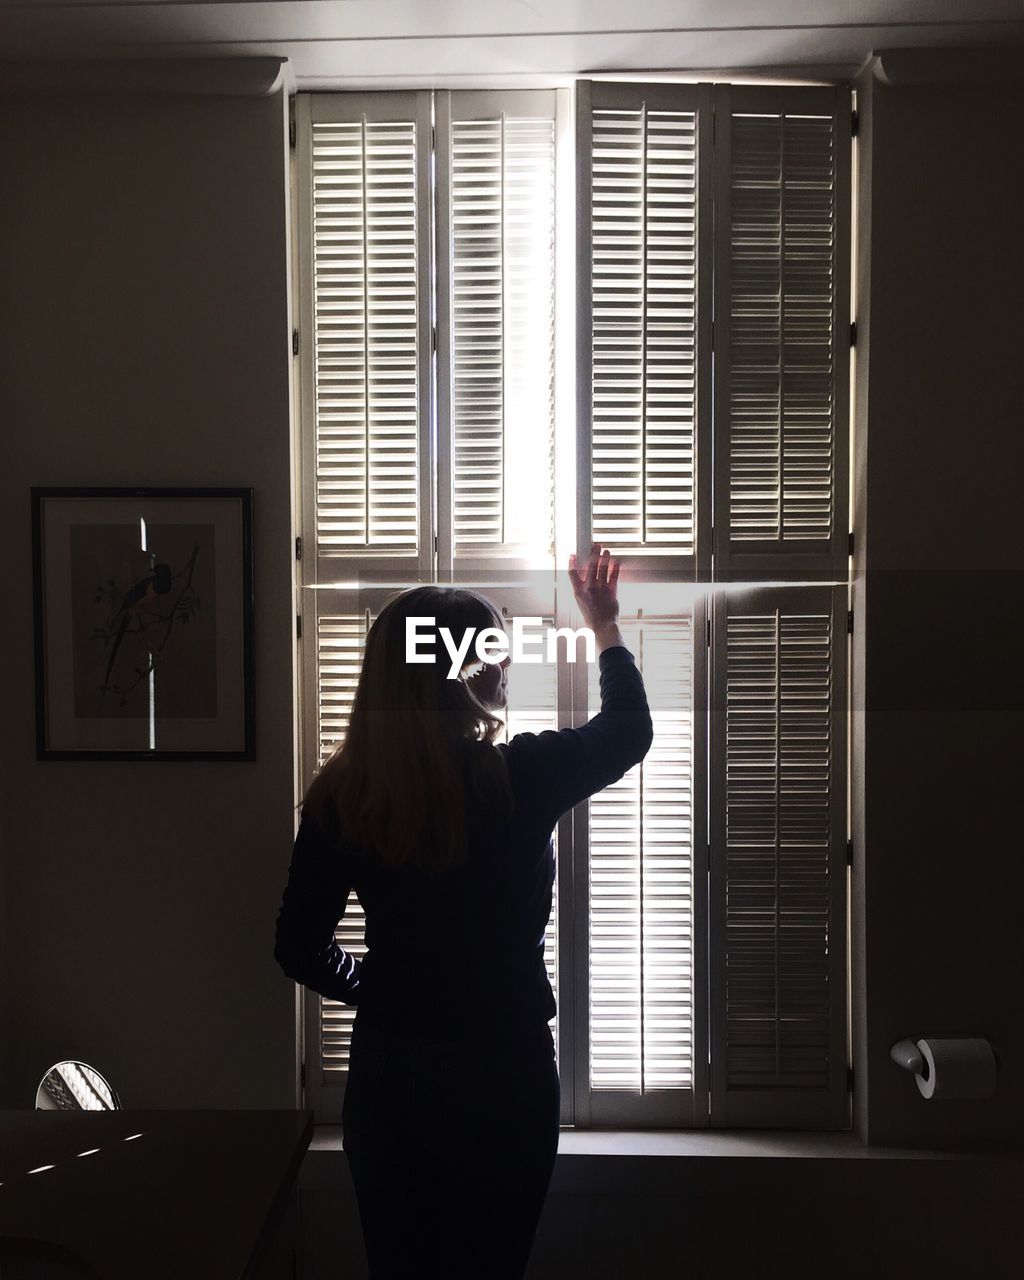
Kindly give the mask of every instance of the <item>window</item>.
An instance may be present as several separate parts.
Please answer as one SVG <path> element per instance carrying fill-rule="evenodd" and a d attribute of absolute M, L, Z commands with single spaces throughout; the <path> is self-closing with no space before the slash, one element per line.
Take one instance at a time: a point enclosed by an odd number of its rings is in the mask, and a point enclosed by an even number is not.
<path fill-rule="evenodd" d="M 554 1022 L 566 1125 L 843 1127 L 848 1123 L 846 1003 L 846 754 L 850 97 L 845 88 L 580 82 L 574 90 L 313 94 L 297 98 L 298 262 L 303 556 L 301 562 L 304 782 L 344 733 L 367 626 L 394 587 L 421 581 L 477 583 L 506 611 L 564 626 L 578 622 L 564 569 L 569 551 L 598 538 L 622 557 L 622 631 L 645 676 L 655 727 L 654 747 L 639 767 L 562 819 L 555 834 L 558 877 L 546 954 L 560 1012 Z M 565 663 L 510 668 L 509 733 L 582 722 L 597 709 L 596 669 Z M 306 993 L 306 1080 L 319 1120 L 338 1120 L 355 1009 Z M 336 935 L 345 948 L 362 953 L 362 914 L 354 893 Z"/>

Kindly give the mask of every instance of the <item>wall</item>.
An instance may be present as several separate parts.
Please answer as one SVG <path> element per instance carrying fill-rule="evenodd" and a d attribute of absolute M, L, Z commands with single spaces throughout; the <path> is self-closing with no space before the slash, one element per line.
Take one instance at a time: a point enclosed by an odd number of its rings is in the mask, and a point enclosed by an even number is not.
<path fill-rule="evenodd" d="M 972 61 L 973 84 L 951 82 L 948 58 L 939 76 L 923 53 L 909 60 L 915 83 L 885 84 L 868 69 L 859 82 L 861 175 L 855 484 L 854 783 L 854 956 L 855 1118 L 859 1134 L 874 1143 L 1022 1148 L 1024 1141 L 1024 1046 L 1020 909 L 1024 886 L 1019 797 L 1024 682 L 1021 673 L 1024 561 L 1020 537 L 1022 382 L 1024 244 L 1019 233 L 1024 182 L 1020 121 L 1024 114 L 1024 82 L 982 76 Z M 927 1102 L 887 1055 L 894 1040 L 923 1034 L 980 1035 L 992 1040 L 1003 1061 L 997 1097 L 977 1102 Z"/>
<path fill-rule="evenodd" d="M 864 1276 L 901 1277 L 909 1272 L 943 1279 L 980 1274 L 1014 1274 L 1024 1247 L 1024 1222 L 1019 1211 L 1024 1185 L 1024 1162 L 996 1157 L 963 1158 L 844 1147 L 839 1141 L 813 1155 L 797 1139 L 784 1154 L 737 1141 L 731 1154 L 676 1155 L 560 1154 L 538 1228 L 528 1272 L 529 1280 L 619 1280 L 628 1274 L 654 1280 L 734 1280 L 738 1277 L 814 1280 L 862 1280 Z M 355 1198 L 342 1151 L 319 1149 L 307 1153 L 299 1184 L 300 1274 L 304 1280 L 365 1280 L 367 1269 Z"/>
<path fill-rule="evenodd" d="M 0 225 L 0 288 L 6 329 L 0 349 L 0 402 L 4 439 L 0 528 L 6 552 L 5 626 L 0 629 L 3 851 L 1 1107 L 32 1107 L 37 1079 L 59 1057 L 80 1057 L 104 1070 L 128 1107 L 293 1107 L 295 989 L 272 961 L 273 929 L 290 857 L 294 792 L 292 516 L 286 99 L 280 92 L 264 98 L 98 93 L 64 96 L 31 94 L 0 97 L 0 148 L 6 180 Z M 256 761 L 228 763 L 40 762 L 35 761 L 30 497 L 30 485 L 198 486 L 241 485 L 254 487 Z"/>
<path fill-rule="evenodd" d="M 285 117 L 284 98 L 83 95 L 3 98 L 0 143 L 7 182 L 0 215 L 0 291 L 5 319 L 0 371 L 4 447 L 0 525 L 8 552 L 7 625 L 1 630 L 3 743 L 0 1106 L 30 1106 L 37 1077 L 55 1058 L 78 1055 L 106 1069 L 128 1106 L 293 1106 L 294 989 L 272 963 L 272 929 L 289 859 L 294 781 L 292 596 Z M 877 1143 L 1021 1145 L 1020 905 L 1024 864 L 1017 855 L 1016 808 L 1022 697 L 1019 659 L 1022 559 L 1018 546 L 1021 243 L 1020 84 L 888 86 L 861 78 L 861 296 L 858 366 L 854 676 L 854 973 L 857 1129 Z M 29 489 L 32 484 L 223 485 L 255 486 L 257 761 L 248 764 L 37 762 L 34 757 Z M 1005 1062 L 999 1096 L 989 1104 L 926 1104 L 887 1057 L 894 1039 L 920 1032 L 987 1034 Z"/>

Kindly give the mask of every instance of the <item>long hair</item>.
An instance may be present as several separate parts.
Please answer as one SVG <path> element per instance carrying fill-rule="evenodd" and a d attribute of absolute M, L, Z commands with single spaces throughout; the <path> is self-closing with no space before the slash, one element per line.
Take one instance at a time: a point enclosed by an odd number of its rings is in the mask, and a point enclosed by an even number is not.
<path fill-rule="evenodd" d="M 494 746 L 504 721 L 477 698 L 461 677 L 449 680 L 450 659 L 437 635 L 434 662 L 406 662 L 406 619 L 413 616 L 433 618 L 437 628 L 447 627 L 458 645 L 467 630 L 504 626 L 492 602 L 473 590 L 430 585 L 411 588 L 389 598 L 370 627 L 346 736 L 314 777 L 302 802 L 303 814 L 310 814 L 322 829 L 349 840 L 394 866 L 414 866 L 431 875 L 463 863 L 467 855 L 466 794 L 470 787 L 495 817 L 509 817 L 514 802 L 502 754 Z M 475 663 L 467 657 L 464 672 Z"/>

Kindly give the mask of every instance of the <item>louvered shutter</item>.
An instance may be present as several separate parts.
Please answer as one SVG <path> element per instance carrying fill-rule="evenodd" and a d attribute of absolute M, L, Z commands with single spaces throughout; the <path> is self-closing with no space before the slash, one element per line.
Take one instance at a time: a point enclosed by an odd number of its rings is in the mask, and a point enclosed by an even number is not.
<path fill-rule="evenodd" d="M 715 575 L 718 580 L 847 578 L 849 365 L 850 94 L 848 89 L 718 85 L 716 89 L 715 518 Z"/>
<path fill-rule="evenodd" d="M 577 262 L 578 405 L 582 517 L 579 540 L 586 546 L 592 537 L 626 559 L 644 558 L 650 571 L 661 569 L 689 578 L 710 568 L 710 521 L 711 221 L 710 90 L 708 86 L 580 82 L 578 89 L 577 176 L 578 255 Z"/>
<path fill-rule="evenodd" d="M 768 587 L 715 595 L 711 723 L 711 1116 L 713 1125 L 820 1128 L 841 1127 L 847 1123 L 846 1054 L 846 586 Z"/>
<path fill-rule="evenodd" d="M 307 609 L 316 644 L 305 646 L 304 696 L 313 713 L 307 716 L 306 756 L 319 768 L 346 734 L 361 668 L 366 638 L 372 622 L 392 591 L 386 588 L 324 589 L 309 593 L 316 599 Z M 348 1071 L 352 1029 L 357 1008 L 306 989 L 304 993 L 306 1020 L 307 1087 L 309 1102 L 321 1123 L 339 1123 Z M 348 897 L 344 914 L 335 931 L 335 939 L 345 950 L 360 958 L 366 954 L 364 913 L 354 888 Z"/>
<path fill-rule="evenodd" d="M 657 736 L 645 763 L 559 824 L 563 925 L 554 911 L 545 947 L 560 1012 L 564 1123 L 661 1127 L 707 1123 L 725 1126 L 835 1127 L 845 1125 L 845 591 L 822 584 L 717 594 L 711 630 L 702 600 L 624 626 L 647 680 Z M 846 577 L 849 95 L 829 89 L 580 83 L 577 116 L 577 541 L 602 540 L 626 560 L 633 579 Z M 342 580 L 466 580 L 491 594 L 490 570 L 550 564 L 554 426 L 553 157 L 550 93 L 436 94 L 437 412 L 431 403 L 430 94 L 300 95 L 298 105 L 304 538 L 302 622 L 306 762 L 318 761 L 343 730 L 376 590 L 347 590 Z M 511 672 L 556 682 L 557 690 L 516 688 L 510 732 L 579 722 L 596 710 L 597 669 L 561 664 Z M 339 1119 L 353 1010 L 307 994 L 307 1025 L 319 1028 L 319 1059 L 308 1072 L 318 1119 Z M 505 593 L 510 614 L 569 620 L 546 572 Z M 361 955 L 362 918 L 354 893 L 337 938 Z M 712 569 L 711 401 L 716 409 L 714 565 Z M 712 388 L 712 301 L 717 309 Z M 322 148 L 314 182 L 315 125 Z"/>
<path fill-rule="evenodd" d="M 588 1063 L 577 1068 L 584 1079 L 576 1123 L 652 1126 L 702 1123 L 707 1093 L 704 1007 L 703 921 L 705 909 L 704 836 L 703 691 L 705 676 L 704 613 L 702 605 L 691 615 L 622 620 L 623 637 L 643 674 L 654 725 L 654 742 L 645 759 L 588 802 L 576 838 L 588 847 L 587 904 L 587 989 L 578 993 L 587 1003 Z M 590 678 L 589 715 L 600 710 L 596 667 Z"/>
<path fill-rule="evenodd" d="M 438 394 L 440 422 L 451 427 L 439 437 L 438 506 L 438 562 L 440 575 L 495 559 L 529 568 L 551 568 L 553 551 L 554 517 L 555 134 L 556 96 L 552 90 L 514 93 L 437 93 Z"/>
<path fill-rule="evenodd" d="M 306 545 L 316 553 L 320 581 L 332 581 L 345 572 L 339 561 L 413 574 L 430 571 L 433 552 L 431 532 L 429 206 L 430 94 L 303 94 L 297 106 L 299 163 L 301 300 L 299 332 L 304 389 L 304 505 Z"/>
<path fill-rule="evenodd" d="M 299 95 L 296 104 L 299 276 L 298 338 L 302 437 L 301 673 L 304 705 L 303 774 L 305 785 L 346 731 L 368 626 L 390 590 L 359 584 L 429 580 L 433 573 L 431 396 L 431 101 L 429 93 Z M 355 1008 L 305 991 L 308 1098 L 321 1122 L 339 1122 Z M 358 957 L 365 953 L 363 912 L 353 891 L 335 935 L 339 943 Z"/>
<path fill-rule="evenodd" d="M 554 460 L 554 93 L 456 95 L 455 134 L 431 156 L 431 94 L 300 94 L 297 109 L 304 554 L 301 561 L 305 776 L 310 777 L 345 731 L 367 629 L 387 594 L 401 582 L 451 581 L 464 558 L 476 579 L 493 564 L 546 569 L 508 597 L 516 614 L 551 618 Z M 355 1009 L 306 992 L 306 1026 L 319 1030 L 316 1045 L 308 1038 L 307 1082 L 318 1119 L 339 1120 Z M 556 727 L 555 668 L 539 667 L 542 689 L 517 688 L 509 729 Z M 337 940 L 356 955 L 364 954 L 362 911 L 353 892 Z M 446 342 L 452 351 L 450 376 L 439 370 L 437 411 L 431 401 L 435 300 L 441 363 Z M 546 962 L 554 986 L 559 978 L 556 900 L 546 935 Z M 440 241 L 437 297 L 433 288 L 433 215 Z M 438 138 L 444 136 L 448 95 L 438 95 Z"/>

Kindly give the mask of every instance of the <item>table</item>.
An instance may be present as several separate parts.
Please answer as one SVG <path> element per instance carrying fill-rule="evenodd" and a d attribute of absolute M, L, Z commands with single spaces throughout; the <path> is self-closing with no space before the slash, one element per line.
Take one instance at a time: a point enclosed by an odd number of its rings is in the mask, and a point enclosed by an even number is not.
<path fill-rule="evenodd" d="M 64 1247 L 82 1257 L 105 1280 L 170 1280 L 253 1280 L 266 1257 L 297 1181 L 299 1169 L 314 1132 L 312 1110 L 196 1110 L 38 1111 L 0 1109 L 0 1237 L 29 1237 Z"/>

